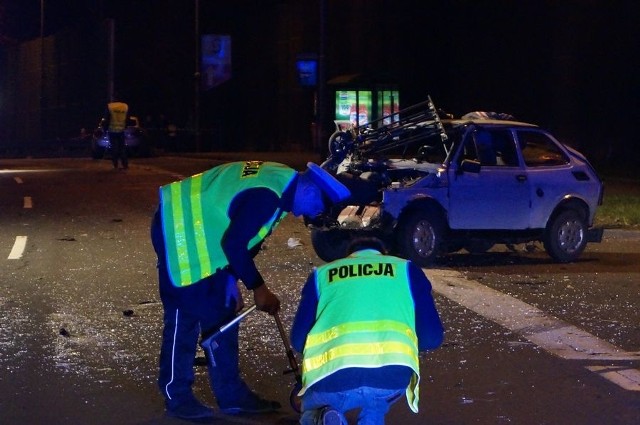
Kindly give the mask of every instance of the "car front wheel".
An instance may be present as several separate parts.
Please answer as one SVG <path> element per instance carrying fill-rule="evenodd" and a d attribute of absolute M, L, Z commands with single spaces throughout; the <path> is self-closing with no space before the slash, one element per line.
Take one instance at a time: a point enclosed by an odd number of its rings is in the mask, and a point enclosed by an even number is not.
<path fill-rule="evenodd" d="M 585 248 L 587 241 L 586 237 L 587 227 L 584 218 L 577 211 L 571 210 L 566 210 L 554 216 L 549 222 L 545 230 L 544 239 L 544 247 L 548 254 L 557 262 L 564 263 L 570 262 L 575 260 L 581 255 Z"/>
<path fill-rule="evenodd" d="M 435 213 L 427 211 L 416 211 L 408 215 L 401 226 L 398 235 L 398 245 L 403 257 L 415 263 L 421 267 L 426 267 L 434 262 L 436 258 L 441 252 L 443 244 L 444 226 L 442 219 Z"/>

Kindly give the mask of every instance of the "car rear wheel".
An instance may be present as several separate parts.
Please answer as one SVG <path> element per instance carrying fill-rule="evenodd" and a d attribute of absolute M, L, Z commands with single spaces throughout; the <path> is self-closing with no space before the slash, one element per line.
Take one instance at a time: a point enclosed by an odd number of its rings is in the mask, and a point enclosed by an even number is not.
<path fill-rule="evenodd" d="M 415 211 L 407 216 L 400 228 L 398 235 L 398 246 L 403 257 L 415 263 L 421 267 L 426 267 L 434 262 L 437 256 L 441 253 L 443 244 L 444 226 L 443 220 L 438 214 L 428 211 Z"/>
<path fill-rule="evenodd" d="M 546 251 L 554 260 L 561 263 L 565 263 L 573 261 L 577 259 L 585 249 L 587 241 L 586 235 L 587 229 L 586 223 L 582 215 L 578 212 L 574 210 L 566 210 L 554 216 L 549 222 L 545 231 L 543 244 Z"/>

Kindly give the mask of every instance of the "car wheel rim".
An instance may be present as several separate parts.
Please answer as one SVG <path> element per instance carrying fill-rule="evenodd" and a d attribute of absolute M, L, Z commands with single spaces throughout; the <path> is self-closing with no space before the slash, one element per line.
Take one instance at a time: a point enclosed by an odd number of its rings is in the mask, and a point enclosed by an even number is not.
<path fill-rule="evenodd" d="M 412 240 L 413 248 L 418 255 L 422 257 L 429 257 L 433 252 L 435 244 L 435 236 L 433 228 L 428 221 L 422 220 L 417 223 L 413 231 Z"/>
<path fill-rule="evenodd" d="M 582 244 L 584 239 L 584 231 L 579 221 L 575 220 L 567 221 L 558 229 L 558 240 L 560 248 L 565 252 L 572 253 L 578 250 Z"/>

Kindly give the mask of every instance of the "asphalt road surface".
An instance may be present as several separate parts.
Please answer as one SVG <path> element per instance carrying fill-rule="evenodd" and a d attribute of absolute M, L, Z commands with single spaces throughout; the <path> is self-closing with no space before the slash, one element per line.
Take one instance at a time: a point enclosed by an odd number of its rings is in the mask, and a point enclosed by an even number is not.
<path fill-rule="evenodd" d="M 112 170 L 110 162 L 76 158 L 0 160 L 0 285 L 0 424 L 179 424 L 187 422 L 165 417 L 162 399 L 155 385 L 163 310 L 156 289 L 155 258 L 149 239 L 149 224 L 157 202 L 158 186 L 218 164 L 213 159 L 159 158 L 132 160 L 128 172 Z M 484 255 L 454 254 L 426 273 L 433 283 L 437 304 L 447 332 L 443 347 L 420 356 L 422 369 L 420 414 L 412 414 L 404 401 L 395 404 L 387 418 L 388 424 L 640 424 L 640 232 L 608 229 L 602 244 L 590 244 L 579 262 L 561 265 L 552 263 L 539 245 L 496 247 Z M 247 382 L 262 395 L 279 400 L 285 406 L 280 414 L 252 416 L 217 415 L 212 424 L 297 424 L 297 415 L 287 404 L 295 377 L 284 373 L 289 364 L 273 318 L 254 311 L 241 324 L 241 362 Z M 289 328 L 302 285 L 313 266 L 321 264 L 310 244 L 308 231 L 299 220 L 288 216 L 266 243 L 257 260 L 269 286 L 283 301 L 282 321 Z M 213 407 L 216 401 L 208 388 L 205 366 L 196 366 L 195 393 Z M 298 155 L 280 160 L 297 166 L 305 161 Z"/>

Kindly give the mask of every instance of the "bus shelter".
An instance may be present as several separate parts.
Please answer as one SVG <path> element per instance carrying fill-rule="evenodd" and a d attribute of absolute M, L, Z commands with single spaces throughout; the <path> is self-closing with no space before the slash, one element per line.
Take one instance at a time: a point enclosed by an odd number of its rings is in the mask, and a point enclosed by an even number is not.
<path fill-rule="evenodd" d="M 390 81 L 388 77 L 366 75 L 362 74 L 348 74 L 335 77 L 327 81 L 333 106 L 335 124 L 341 129 L 371 125 L 375 127 L 392 123 L 399 119 L 397 113 L 400 107 L 400 98 L 398 85 Z"/>

